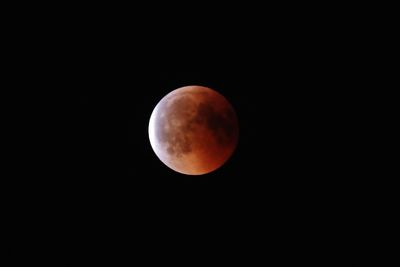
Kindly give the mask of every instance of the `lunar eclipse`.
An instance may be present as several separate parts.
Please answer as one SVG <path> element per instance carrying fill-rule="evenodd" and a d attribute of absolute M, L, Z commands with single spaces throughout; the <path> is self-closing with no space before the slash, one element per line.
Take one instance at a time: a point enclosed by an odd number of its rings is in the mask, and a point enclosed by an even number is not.
<path fill-rule="evenodd" d="M 237 145 L 239 130 L 237 116 L 232 106 L 224 96 L 217 92 L 207 87 L 193 85 L 179 88 L 171 92 L 161 99 L 154 109 L 151 115 L 148 129 L 150 142 L 153 149 L 158 158 L 167 166 L 173 170 L 180 173 L 190 175 L 200 175 L 209 173 L 221 167 L 232 155 Z"/>

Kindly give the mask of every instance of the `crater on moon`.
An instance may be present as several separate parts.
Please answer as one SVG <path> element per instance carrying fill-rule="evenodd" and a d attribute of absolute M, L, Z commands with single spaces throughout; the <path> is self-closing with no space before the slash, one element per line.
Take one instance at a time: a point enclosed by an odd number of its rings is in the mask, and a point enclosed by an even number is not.
<path fill-rule="evenodd" d="M 190 120 L 193 112 L 191 111 L 195 105 L 194 101 L 187 97 L 183 96 L 170 102 L 166 102 L 162 107 L 166 111 L 163 113 L 164 117 L 158 116 L 157 121 L 156 119 L 158 125 L 156 134 L 160 142 L 164 143 L 167 147 L 167 153 L 175 155 L 173 156 L 179 157 L 183 154 L 191 152 L 191 147 L 190 140 L 187 133 L 189 131 L 193 131 Z"/>

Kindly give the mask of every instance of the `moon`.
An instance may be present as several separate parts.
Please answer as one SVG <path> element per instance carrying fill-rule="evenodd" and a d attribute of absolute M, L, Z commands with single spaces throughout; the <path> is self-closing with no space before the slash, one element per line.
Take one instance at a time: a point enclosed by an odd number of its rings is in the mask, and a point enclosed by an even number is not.
<path fill-rule="evenodd" d="M 180 173 L 190 175 L 200 175 L 209 173 L 219 168 L 230 158 L 237 146 L 239 129 L 237 116 L 232 106 L 224 96 L 208 87 L 192 85 L 179 88 L 169 93 L 161 99 L 154 109 L 150 118 L 148 132 L 151 145 L 153 150 L 159 159 L 167 166 L 173 170 Z"/>

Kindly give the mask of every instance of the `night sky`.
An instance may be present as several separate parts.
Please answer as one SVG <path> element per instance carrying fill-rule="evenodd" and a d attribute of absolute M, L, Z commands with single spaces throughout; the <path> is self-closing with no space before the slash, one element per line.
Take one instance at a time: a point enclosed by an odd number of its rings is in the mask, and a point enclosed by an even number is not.
<path fill-rule="evenodd" d="M 104 78 L 102 74 L 94 74 L 93 80 L 100 79 L 93 89 L 81 92 L 78 97 L 79 105 L 79 121 L 81 125 L 83 157 L 88 153 L 88 164 L 94 164 L 91 172 L 95 173 L 105 171 L 115 172 L 126 186 L 162 187 L 191 188 L 202 187 L 220 190 L 231 187 L 240 190 L 253 187 L 257 190 L 264 187 L 268 188 L 276 186 L 286 188 L 286 182 L 297 188 L 313 178 L 324 163 L 319 154 L 328 141 L 323 139 L 326 131 L 322 110 L 328 102 L 326 93 L 313 87 L 317 80 L 310 74 L 303 72 L 292 72 L 283 66 L 282 70 L 271 69 L 263 71 L 246 72 L 241 70 L 209 71 L 166 71 L 130 73 L 119 74 L 115 77 Z M 148 135 L 148 122 L 153 109 L 160 99 L 173 90 L 186 85 L 200 85 L 212 88 L 224 95 L 235 108 L 239 120 L 240 132 L 239 143 L 233 156 L 224 166 L 213 173 L 201 176 L 192 176 L 182 175 L 167 168 L 155 155 L 150 145 Z M 96 159 L 101 155 L 105 157 L 98 160 L 99 165 L 90 159 L 93 155 Z M 102 164 L 107 160 L 111 160 L 109 164 Z"/>
<path fill-rule="evenodd" d="M 347 204 L 355 184 L 343 167 L 351 164 L 350 156 L 344 157 L 343 142 L 347 133 L 343 127 L 336 127 L 344 116 L 344 104 L 348 96 L 340 50 L 328 33 L 330 26 L 318 23 L 289 15 L 284 7 L 281 15 L 261 14 L 245 25 L 235 13 L 214 26 L 207 15 L 208 28 L 200 18 L 188 27 L 165 26 L 126 19 L 125 23 L 98 23 L 94 20 L 81 24 L 54 40 L 46 73 L 54 91 L 61 93 L 60 100 L 72 95 L 68 101 L 62 128 L 63 137 L 55 141 L 53 149 L 61 152 L 62 158 L 53 157 L 63 167 L 51 166 L 56 169 L 49 179 L 29 180 L 27 190 L 35 192 L 32 201 L 33 218 L 51 218 L 51 222 L 44 225 L 55 244 L 63 244 L 59 250 L 53 245 L 54 254 L 81 267 L 82 258 L 89 262 L 107 257 L 117 266 L 116 260 L 133 265 L 137 260 L 169 262 L 178 259 L 190 266 L 195 262 L 232 263 L 249 267 L 261 261 L 265 263 L 298 262 L 299 258 L 325 254 L 324 244 L 340 238 L 344 223 L 343 212 L 352 213 Z M 207 86 L 224 95 L 235 109 L 239 123 L 239 138 L 237 147 L 231 158 L 220 168 L 206 175 L 190 176 L 175 172 L 163 164 L 152 150 L 148 135 L 148 125 L 151 113 L 158 102 L 172 90 L 189 85 Z M 55 32 L 63 32 L 59 26 Z"/>
<path fill-rule="evenodd" d="M 298 246 L 310 231 L 322 231 L 325 220 L 337 220 L 330 217 L 332 209 L 341 203 L 346 183 L 335 168 L 335 156 L 328 151 L 336 142 L 331 139 L 333 130 L 325 121 L 330 119 L 326 107 L 330 105 L 327 92 L 322 92 L 318 85 L 320 78 L 316 78 L 316 72 L 305 71 L 278 64 L 275 58 L 265 70 L 246 71 L 242 68 L 230 71 L 206 70 L 176 71 L 126 72 L 98 83 L 99 87 L 79 94 L 80 149 L 77 151 L 80 165 L 73 189 L 82 203 L 72 202 L 82 210 L 81 204 L 90 206 L 94 215 L 89 215 L 89 221 L 100 214 L 113 214 L 121 221 L 123 229 L 129 228 L 129 224 L 139 223 L 141 229 L 151 229 L 149 235 L 163 238 L 166 247 L 170 238 L 189 243 L 200 240 L 198 245 L 206 242 L 213 252 L 221 250 L 214 242 L 214 237 L 226 247 L 221 251 L 240 250 L 245 253 L 260 249 L 259 247 L 244 248 L 240 243 L 258 236 L 269 239 L 270 249 L 282 253 L 279 248 L 291 240 Z M 224 95 L 235 108 L 239 121 L 240 132 L 238 146 L 232 157 L 219 169 L 209 174 L 198 176 L 183 175 L 168 168 L 157 158 L 150 145 L 148 135 L 148 122 L 153 109 L 160 99 L 172 90 L 187 85 L 200 85 L 212 88 Z M 100 75 L 92 79 L 105 79 Z M 342 194 L 335 195 L 339 187 Z"/>

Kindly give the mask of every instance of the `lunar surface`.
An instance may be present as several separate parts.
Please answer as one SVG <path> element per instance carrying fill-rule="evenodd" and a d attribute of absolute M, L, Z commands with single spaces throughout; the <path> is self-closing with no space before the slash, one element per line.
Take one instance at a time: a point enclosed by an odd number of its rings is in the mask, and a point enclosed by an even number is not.
<path fill-rule="evenodd" d="M 226 98 L 217 92 L 209 88 L 200 86 L 187 86 L 176 89 L 165 96 L 156 106 L 151 115 L 149 125 L 149 137 L 152 148 L 159 159 L 170 168 L 181 173 L 191 175 L 199 175 L 211 172 L 219 168 L 230 158 L 236 147 L 238 139 L 238 123 L 236 115 L 233 108 Z"/>

